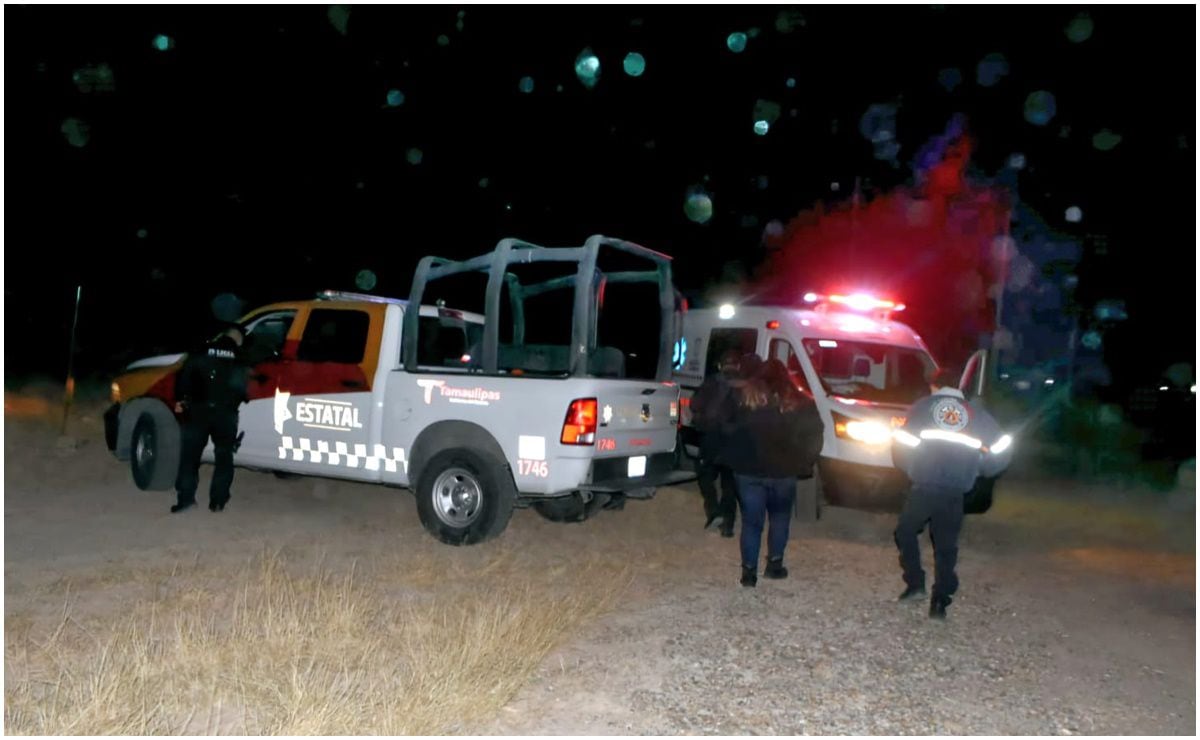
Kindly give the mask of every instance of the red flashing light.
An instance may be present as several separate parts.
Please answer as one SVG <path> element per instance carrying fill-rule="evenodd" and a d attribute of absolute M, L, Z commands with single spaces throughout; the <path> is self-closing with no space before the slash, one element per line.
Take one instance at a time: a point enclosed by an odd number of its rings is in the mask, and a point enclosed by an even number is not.
<path fill-rule="evenodd" d="M 570 405 L 563 425 L 560 440 L 561 444 L 580 445 L 594 445 L 597 423 L 597 398 L 586 398 L 573 400 Z"/>
<path fill-rule="evenodd" d="M 780 326 L 780 322 L 777 320 L 769 320 L 766 324 L 766 328 L 769 330 L 777 330 Z"/>
<path fill-rule="evenodd" d="M 827 296 L 830 302 L 847 306 L 852 309 L 860 311 L 867 311 L 875 309 L 894 310 L 902 310 L 902 306 L 898 309 L 896 302 L 876 298 L 870 295 L 861 293 L 849 295 L 833 295 Z"/>

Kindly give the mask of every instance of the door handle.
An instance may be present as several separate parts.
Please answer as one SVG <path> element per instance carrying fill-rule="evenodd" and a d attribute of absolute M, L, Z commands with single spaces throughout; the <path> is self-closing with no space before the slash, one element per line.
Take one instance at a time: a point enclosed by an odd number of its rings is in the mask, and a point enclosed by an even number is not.
<path fill-rule="evenodd" d="M 345 379 L 341 381 L 341 386 L 348 388 L 362 388 L 366 385 L 361 381 L 349 379 Z"/>

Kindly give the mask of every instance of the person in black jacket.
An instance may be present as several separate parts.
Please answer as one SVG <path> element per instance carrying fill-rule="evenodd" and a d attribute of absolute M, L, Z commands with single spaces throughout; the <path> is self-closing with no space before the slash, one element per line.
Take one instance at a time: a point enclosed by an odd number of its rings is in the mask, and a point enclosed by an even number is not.
<path fill-rule="evenodd" d="M 753 587 L 757 582 L 757 566 L 765 520 L 769 518 L 767 563 L 763 576 L 774 579 L 787 578 L 788 572 L 783 560 L 790 529 L 791 510 L 795 499 L 797 477 L 811 477 L 823 443 L 823 425 L 814 402 L 794 386 L 783 363 L 773 358 L 738 388 L 738 403 L 729 434 L 725 458 L 734 471 L 740 496 L 743 520 L 741 534 L 742 586 Z"/>
<path fill-rule="evenodd" d="M 703 497 L 706 518 L 705 527 L 718 526 L 723 537 L 732 537 L 737 508 L 737 490 L 732 470 L 720 460 L 723 445 L 722 428 L 731 414 L 734 403 L 733 390 L 739 367 L 739 355 L 733 350 L 721 356 L 717 373 L 709 374 L 691 401 L 693 425 L 701 434 L 697 467 L 697 481 Z M 719 500 L 716 484 L 720 477 L 721 494 Z"/>
<path fill-rule="evenodd" d="M 244 337 L 241 327 L 232 326 L 198 352 L 190 354 L 177 374 L 175 383 L 176 413 L 180 415 L 182 423 L 182 445 L 180 466 L 176 481 L 177 503 L 171 507 L 172 514 L 194 507 L 201 456 L 210 436 L 214 444 L 215 465 L 209 496 L 209 509 L 215 512 L 222 511 L 229 499 L 233 475 L 233 456 L 237 445 L 239 405 L 247 400 L 247 369 L 241 357 L 241 347 Z"/>

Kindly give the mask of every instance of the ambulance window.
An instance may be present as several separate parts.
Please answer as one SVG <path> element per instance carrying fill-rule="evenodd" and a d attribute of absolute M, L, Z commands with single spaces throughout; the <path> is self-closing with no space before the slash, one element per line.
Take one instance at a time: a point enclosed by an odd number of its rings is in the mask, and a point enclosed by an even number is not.
<path fill-rule="evenodd" d="M 807 390 L 807 386 L 804 380 L 804 375 L 800 361 L 790 342 L 782 339 L 774 338 L 770 341 L 769 355 L 770 359 L 777 359 L 784 363 L 796 387 L 801 390 Z"/>
<path fill-rule="evenodd" d="M 310 362 L 359 363 L 363 359 L 369 326 L 369 317 L 366 312 L 354 310 L 315 309 L 310 312 L 298 350 L 297 360 Z"/>
<path fill-rule="evenodd" d="M 706 358 L 706 376 L 718 372 L 720 359 L 726 353 L 732 350 L 739 356 L 756 352 L 757 342 L 757 329 L 729 328 L 720 328 L 711 330 Z"/>

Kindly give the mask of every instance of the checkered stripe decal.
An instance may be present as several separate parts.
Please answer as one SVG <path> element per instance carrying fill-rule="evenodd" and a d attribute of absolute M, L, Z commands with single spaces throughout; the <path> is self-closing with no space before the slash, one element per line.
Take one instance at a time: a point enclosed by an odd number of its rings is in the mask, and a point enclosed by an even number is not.
<path fill-rule="evenodd" d="M 297 438 L 282 436 L 282 443 L 279 447 L 279 459 L 283 460 L 289 457 L 294 461 L 302 461 L 306 459 L 310 462 L 354 468 L 363 467 L 368 470 L 379 470 L 381 465 L 388 472 L 397 472 L 399 464 L 407 471 L 407 462 L 403 449 L 398 447 L 391 448 L 390 456 L 384 445 L 378 444 L 373 445 L 372 454 L 367 454 L 367 444 L 349 444 L 345 442 L 334 442 L 332 451 L 330 447 L 331 443 L 325 440 L 312 440 L 303 437 Z"/>

